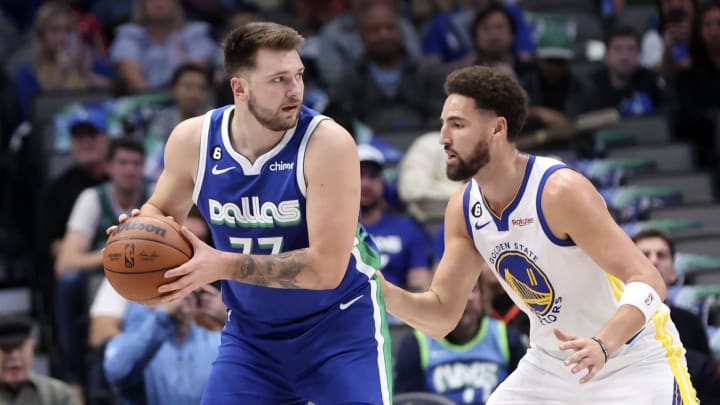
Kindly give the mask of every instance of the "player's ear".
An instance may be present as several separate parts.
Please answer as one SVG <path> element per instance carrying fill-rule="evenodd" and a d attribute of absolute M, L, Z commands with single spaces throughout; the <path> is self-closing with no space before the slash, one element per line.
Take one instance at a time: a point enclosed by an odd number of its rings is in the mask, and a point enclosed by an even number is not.
<path fill-rule="evenodd" d="M 507 121 L 505 117 L 499 116 L 495 118 L 495 127 L 493 131 L 493 135 L 499 135 L 505 133 L 506 135 L 507 131 Z"/>
<path fill-rule="evenodd" d="M 234 97 L 238 97 L 243 98 L 248 96 L 248 84 L 249 84 L 247 80 L 241 76 L 233 76 L 230 80 L 230 84 Z"/>

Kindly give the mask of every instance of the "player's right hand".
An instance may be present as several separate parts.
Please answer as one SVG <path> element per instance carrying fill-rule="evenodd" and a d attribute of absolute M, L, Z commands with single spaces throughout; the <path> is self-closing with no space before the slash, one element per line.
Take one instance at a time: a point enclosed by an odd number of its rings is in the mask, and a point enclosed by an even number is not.
<path fill-rule="evenodd" d="M 124 213 L 118 216 L 118 224 L 121 224 L 125 222 L 131 217 L 126 214 Z M 117 225 L 112 225 L 106 229 L 106 235 L 110 235 L 114 232 L 117 227 Z M 132 209 L 131 212 L 131 216 L 135 217 L 140 215 L 140 209 Z"/>

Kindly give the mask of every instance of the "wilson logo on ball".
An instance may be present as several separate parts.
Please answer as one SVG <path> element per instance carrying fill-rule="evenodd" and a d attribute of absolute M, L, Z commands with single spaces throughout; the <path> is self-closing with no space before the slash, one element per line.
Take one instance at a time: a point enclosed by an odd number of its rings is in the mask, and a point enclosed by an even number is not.
<path fill-rule="evenodd" d="M 166 236 L 166 230 L 160 227 L 150 224 L 146 224 L 141 222 L 137 221 L 127 222 L 119 225 L 113 234 L 116 235 L 126 231 L 143 231 L 155 234 L 163 238 L 167 237 Z"/>

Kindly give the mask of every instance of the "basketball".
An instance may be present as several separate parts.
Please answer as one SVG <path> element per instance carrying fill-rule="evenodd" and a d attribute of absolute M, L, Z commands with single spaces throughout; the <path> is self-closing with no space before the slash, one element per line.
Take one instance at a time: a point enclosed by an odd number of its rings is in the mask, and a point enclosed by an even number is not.
<path fill-rule="evenodd" d="M 120 295 L 129 300 L 141 303 L 160 296 L 157 290 L 159 286 L 174 281 L 163 277 L 165 272 L 186 262 L 192 257 L 193 251 L 192 246 L 181 233 L 179 225 L 169 217 L 149 216 L 140 215 L 129 219 L 118 226 L 108 239 L 103 254 L 103 265 L 105 274 L 109 282 Z"/>

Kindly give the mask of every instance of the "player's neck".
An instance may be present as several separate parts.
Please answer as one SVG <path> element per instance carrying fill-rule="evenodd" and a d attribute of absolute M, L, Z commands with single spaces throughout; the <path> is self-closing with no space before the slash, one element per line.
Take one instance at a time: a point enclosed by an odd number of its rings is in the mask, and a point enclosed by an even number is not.
<path fill-rule="evenodd" d="M 273 131 L 260 124 L 250 112 L 246 108 L 236 106 L 232 116 L 229 130 L 230 140 L 233 147 L 236 151 L 252 161 L 271 149 L 284 137 L 285 131 Z"/>
<path fill-rule="evenodd" d="M 519 189 L 523 179 L 527 165 L 529 156 L 526 154 L 522 154 L 514 148 L 511 150 L 499 152 L 500 156 L 493 156 L 492 160 L 477 174 L 476 179 L 481 187 L 483 195 L 493 212 L 497 214 L 502 212 L 510 203 L 515 197 Z"/>

